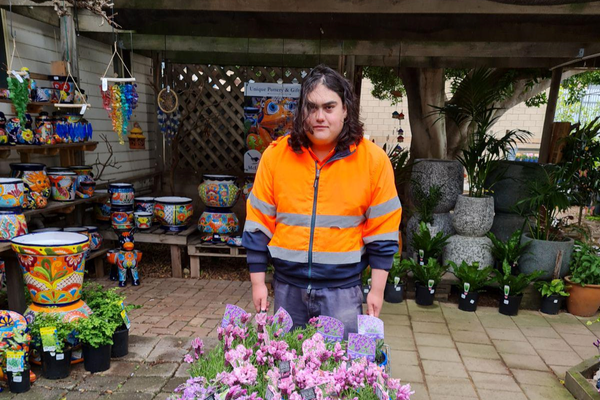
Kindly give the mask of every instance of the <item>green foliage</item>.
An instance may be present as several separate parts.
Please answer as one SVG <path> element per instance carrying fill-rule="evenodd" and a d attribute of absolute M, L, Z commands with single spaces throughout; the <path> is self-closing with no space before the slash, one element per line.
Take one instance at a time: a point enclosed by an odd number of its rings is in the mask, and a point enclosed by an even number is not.
<path fill-rule="evenodd" d="M 82 291 L 82 300 L 87 303 L 94 313 L 100 317 L 111 323 L 116 323 L 118 328 L 119 327 L 125 324 L 121 315 L 123 308 L 120 304 L 125 301 L 126 297 L 118 293 L 116 288 L 105 289 L 101 284 L 84 284 Z M 125 310 L 128 314 L 133 309 L 141 308 L 141 306 L 135 305 L 124 305 Z"/>
<path fill-rule="evenodd" d="M 29 324 L 30 332 L 34 342 L 41 347 L 41 336 L 40 332 L 41 328 L 52 327 L 56 327 L 56 334 L 57 342 L 55 351 L 58 353 L 62 353 L 64 348 L 67 343 L 67 340 L 70 334 L 74 331 L 75 325 L 74 323 L 65 321 L 62 315 L 56 312 L 41 312 L 36 315 L 33 323 Z"/>
<path fill-rule="evenodd" d="M 429 258 L 433 258 L 437 259 L 442 253 L 443 249 L 446 245 L 448 240 L 451 235 L 444 235 L 444 233 L 440 231 L 436 235 L 432 237 L 429 229 L 426 223 L 420 222 L 418 231 L 414 233 L 411 244 L 418 253 L 421 249 L 424 254 L 423 256 L 424 260 L 428 260 Z"/>
<path fill-rule="evenodd" d="M 565 297 L 571 295 L 565 291 L 565 282 L 561 279 L 554 279 L 550 282 L 546 281 L 540 281 L 535 283 L 536 289 L 540 292 L 543 297 L 549 297 L 553 295 L 559 295 Z"/>
<path fill-rule="evenodd" d="M 539 278 L 544 272 L 542 271 L 536 271 L 530 274 L 521 273 L 516 276 L 511 274 L 511 267 L 505 260 L 502 265 L 502 272 L 496 271 L 494 279 L 499 285 L 501 290 L 506 286 L 510 286 L 510 295 L 513 296 L 521 294 L 526 289 L 529 284 Z"/>
<path fill-rule="evenodd" d="M 442 186 L 434 184 L 435 185 L 430 186 L 428 190 L 424 190 L 419 180 L 415 179 L 413 182 L 413 193 L 416 212 L 419 213 L 420 221 L 429 224 L 433 223 L 433 211 L 437 206 L 443 197 Z"/>
<path fill-rule="evenodd" d="M 95 313 L 86 318 L 81 318 L 76 321 L 75 326 L 77 332 L 76 337 L 82 342 L 94 348 L 100 347 L 104 345 L 113 344 L 112 337 L 116 329 L 121 324 L 117 322 L 107 320 L 101 316 Z"/>
<path fill-rule="evenodd" d="M 434 285 L 437 285 L 441 280 L 442 275 L 446 272 L 448 266 L 444 266 L 439 263 L 435 258 L 429 258 L 426 264 L 422 265 L 413 259 L 404 260 L 401 262 L 408 264 L 407 266 L 413 273 L 414 278 L 418 281 L 425 285 L 427 285 L 430 280 L 434 280 Z"/>
<path fill-rule="evenodd" d="M 474 292 L 479 291 L 491 281 L 491 274 L 494 268 L 490 266 L 480 269 L 478 264 L 480 263 L 476 262 L 469 264 L 463 261 L 458 265 L 450 260 L 449 265 L 453 268 L 454 274 L 461 282 L 460 288 L 462 289 L 465 283 L 469 283 L 470 287 L 469 291 Z"/>
<path fill-rule="evenodd" d="M 402 97 L 394 96 L 391 92 L 400 92 L 404 96 L 407 94 L 395 68 L 383 67 L 365 66 L 363 69 L 363 77 L 369 79 L 373 85 L 371 93 L 376 99 L 390 101 L 392 105 L 398 105 L 401 101 Z"/>
<path fill-rule="evenodd" d="M 394 255 L 393 263 L 388 275 L 387 280 L 390 284 L 394 284 L 394 278 L 398 277 L 402 281 L 403 279 L 410 270 L 410 265 L 402 262 L 400 252 Z"/>
<path fill-rule="evenodd" d="M 581 242 L 576 242 L 574 250 L 571 257 L 570 266 L 571 276 L 570 280 L 574 283 L 584 286 L 587 284 L 600 285 L 600 253 L 597 247 Z"/>
<path fill-rule="evenodd" d="M 492 246 L 491 248 L 494 259 L 500 262 L 507 261 L 510 266 L 515 267 L 519 259 L 525 252 L 531 243 L 529 242 L 521 243 L 522 230 L 516 230 L 511 236 L 506 243 L 503 242 L 496 237 L 492 232 L 488 232 L 487 236 L 492 242 Z"/>
<path fill-rule="evenodd" d="M 600 71 L 596 70 L 591 70 L 568 78 L 562 81 L 561 86 L 565 92 L 565 104 L 570 105 L 576 104 L 580 102 L 586 94 L 586 90 L 589 85 L 596 85 L 600 84 Z"/>
<path fill-rule="evenodd" d="M 14 106 L 17 113 L 17 117 L 20 119 L 22 125 L 25 126 L 25 118 L 26 108 L 29 101 L 29 88 L 28 90 L 29 83 L 29 79 L 24 79 L 20 83 L 15 77 L 7 77 L 8 88 L 10 92 L 10 98 Z"/>
<path fill-rule="evenodd" d="M 397 189 L 404 183 L 410 181 L 410 175 L 412 168 L 415 162 L 409 160 L 410 155 L 408 149 L 403 149 L 399 146 L 396 146 L 388 151 L 388 156 L 392 165 L 394 172 L 395 181 L 395 185 Z M 386 146 L 384 143 L 384 151 Z"/>

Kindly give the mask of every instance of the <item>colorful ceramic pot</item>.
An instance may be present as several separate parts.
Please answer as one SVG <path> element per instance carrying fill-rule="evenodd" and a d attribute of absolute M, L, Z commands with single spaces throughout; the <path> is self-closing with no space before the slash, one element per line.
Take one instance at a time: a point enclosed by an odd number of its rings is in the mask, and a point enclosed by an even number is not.
<path fill-rule="evenodd" d="M 94 213 L 96 220 L 101 221 L 110 221 L 111 217 L 111 206 L 110 197 L 107 197 L 105 200 L 93 203 L 93 207 Z M 98 190 L 94 193 L 99 194 L 108 193 L 108 190 Z"/>
<path fill-rule="evenodd" d="M 135 197 L 134 200 L 134 208 L 135 212 L 141 211 L 145 212 L 149 212 L 153 214 L 154 211 L 155 199 L 154 197 Z"/>
<path fill-rule="evenodd" d="M 137 211 L 139 212 L 134 212 L 135 224 L 136 228 L 142 230 L 146 230 L 151 228 L 152 222 L 152 218 L 153 214 L 149 212 L 141 211 Z"/>
<path fill-rule="evenodd" d="M 111 206 L 133 206 L 134 202 L 134 189 L 132 184 L 126 183 L 115 183 L 109 185 L 109 192 L 111 195 Z"/>
<path fill-rule="evenodd" d="M 15 207 L 11 208 L 0 208 L 0 242 L 5 242 L 22 235 L 27 234 L 27 223 L 24 215 L 23 215 L 21 207 Z"/>
<path fill-rule="evenodd" d="M 33 130 L 29 129 L 21 129 L 18 133 L 17 140 L 17 144 L 25 144 L 29 145 L 36 144 L 35 136 Z"/>
<path fill-rule="evenodd" d="M 24 207 L 26 198 L 25 195 L 25 188 L 24 183 L 21 179 L 15 178 L 0 178 L 0 208 Z"/>
<path fill-rule="evenodd" d="M 207 207 L 224 208 L 232 207 L 238 199 L 240 194 L 240 189 L 236 182 L 237 177 L 229 175 L 203 175 L 204 181 L 198 187 L 200 198 Z"/>
<path fill-rule="evenodd" d="M 78 192 L 80 183 L 85 181 L 88 182 L 94 182 L 93 178 L 92 167 L 90 166 L 84 165 L 80 165 L 82 166 L 71 166 L 70 169 L 72 171 L 77 175 L 77 180 L 75 188 Z"/>
<path fill-rule="evenodd" d="M 170 197 L 159 197 L 155 198 L 154 216 L 164 229 L 171 231 L 180 231 L 185 230 L 193 214 L 193 210 L 192 199 L 185 197 L 180 197 L 172 196 Z"/>
<path fill-rule="evenodd" d="M 32 232 L 30 233 L 34 233 L 51 232 L 58 232 L 63 230 L 63 228 L 57 227 L 46 227 L 48 228 L 43 228 L 30 231 Z"/>
<path fill-rule="evenodd" d="M 27 321 L 24 316 L 13 311 L 5 310 L 0 310 L 0 349 L 4 349 L 8 344 L 6 339 L 13 336 L 13 328 L 24 333 L 27 329 Z M 3 360 L 4 351 L 0 351 L 0 365 L 5 366 L 4 359 Z M 14 350 L 23 350 L 28 354 L 29 348 L 28 344 L 19 349 Z"/>
<path fill-rule="evenodd" d="M 79 198 L 89 198 L 93 196 L 94 194 L 96 183 L 93 181 L 83 181 L 79 183 L 77 192 L 76 193 Z"/>
<path fill-rule="evenodd" d="M 111 225 L 113 229 L 122 230 L 129 230 L 134 228 L 134 215 L 133 206 L 112 206 L 110 220 L 111 218 Z"/>
<path fill-rule="evenodd" d="M 44 233 L 34 233 L 14 238 L 11 242 L 24 274 L 24 280 L 29 290 L 33 303 L 24 314 L 28 321 L 32 320 L 37 312 L 58 312 L 64 315 L 65 319 L 71 321 L 78 318 L 90 316 L 91 310 L 81 299 L 81 286 L 83 282 L 85 263 L 85 254 L 89 249 L 89 237 L 78 233 L 66 232 L 48 232 Z"/>
<path fill-rule="evenodd" d="M 247 177 L 244 184 L 242 188 L 242 197 L 244 201 L 245 202 L 246 202 L 249 196 L 253 186 L 254 182 L 254 178 Z"/>
<path fill-rule="evenodd" d="M 46 112 L 41 112 L 36 119 L 35 123 L 34 132 L 36 137 L 36 141 L 40 144 L 52 144 L 53 139 L 54 131 L 51 119 Z"/>
<path fill-rule="evenodd" d="M 30 163 L 11 163 L 11 177 L 22 179 L 25 185 L 26 200 L 24 208 L 31 209 L 38 209 L 45 208 L 51 192 L 50 186 L 50 182 L 46 173 L 44 164 Z"/>
<path fill-rule="evenodd" d="M 5 145 L 9 144 L 8 139 L 8 134 L 7 134 L 5 129 L 1 128 L 0 129 L 0 145 Z"/>
<path fill-rule="evenodd" d="M 21 126 L 19 118 L 12 118 L 7 121 L 6 127 L 6 131 L 8 138 L 8 143 L 11 145 L 16 145 L 18 142 L 18 138 L 21 134 Z"/>
<path fill-rule="evenodd" d="M 237 231 L 239 226 L 239 221 L 236 215 L 232 212 L 222 212 L 222 210 L 208 207 L 202 214 L 198 222 L 198 230 L 203 233 L 222 234 L 229 234 Z"/>
<path fill-rule="evenodd" d="M 103 237 L 100 233 L 98 227 L 94 226 L 86 226 L 84 227 L 88 229 L 88 233 L 90 240 L 90 250 L 93 251 L 97 250 L 101 248 L 103 243 Z"/>
<path fill-rule="evenodd" d="M 74 172 L 68 171 L 60 171 L 58 172 L 49 172 L 48 175 L 51 185 L 51 196 L 54 201 L 66 202 L 75 200 L 75 189 L 77 176 Z"/>

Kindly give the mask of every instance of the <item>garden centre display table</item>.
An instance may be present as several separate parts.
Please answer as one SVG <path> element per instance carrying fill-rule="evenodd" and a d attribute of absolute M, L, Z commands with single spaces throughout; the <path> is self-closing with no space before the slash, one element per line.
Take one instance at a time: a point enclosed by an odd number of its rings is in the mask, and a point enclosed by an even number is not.
<path fill-rule="evenodd" d="M 200 257 L 217 257 L 240 258 L 246 258 L 246 249 L 243 247 L 239 247 L 223 245 L 207 244 L 202 242 L 200 237 L 195 237 L 190 242 L 188 246 L 188 254 L 190 258 L 190 273 L 192 278 L 200 278 Z"/>

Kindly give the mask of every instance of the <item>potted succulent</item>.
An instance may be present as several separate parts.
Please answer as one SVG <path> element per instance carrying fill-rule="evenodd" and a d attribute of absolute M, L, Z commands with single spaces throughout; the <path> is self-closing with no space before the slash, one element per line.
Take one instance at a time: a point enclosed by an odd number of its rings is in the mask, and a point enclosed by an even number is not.
<path fill-rule="evenodd" d="M 540 281 L 535 283 L 535 286 L 542 296 L 542 303 L 540 312 L 552 315 L 558 314 L 561 307 L 563 298 L 570 295 L 565 291 L 566 287 L 564 281 L 558 278 L 549 282 L 547 281 Z"/>
<path fill-rule="evenodd" d="M 399 303 L 403 301 L 406 286 L 404 280 L 404 278 L 410 269 L 410 265 L 401 261 L 400 253 L 395 254 L 392 266 L 388 274 L 387 280 L 384 292 L 384 301 L 391 303 Z"/>
<path fill-rule="evenodd" d="M 74 329 L 74 324 L 64 320 L 61 314 L 57 313 L 38 313 L 33 322 L 29 325 L 34 344 L 41 356 L 42 366 L 42 375 L 48 379 L 60 379 L 68 377 L 70 372 L 72 345 L 69 340 L 73 335 Z"/>
<path fill-rule="evenodd" d="M 594 315 L 600 306 L 600 252 L 597 247 L 581 242 L 577 242 L 570 265 L 570 276 L 565 277 L 565 280 L 568 285 L 568 292 L 570 295 L 567 300 L 567 308 L 568 312 L 574 315 L 586 317 Z"/>
<path fill-rule="evenodd" d="M 543 271 L 536 271 L 530 274 L 521 273 L 518 275 L 513 275 L 510 266 L 505 259 L 502 265 L 502 272 L 498 271 L 497 270 L 494 278 L 499 285 L 500 289 L 503 293 L 503 296 L 500 301 L 499 312 L 504 315 L 513 316 L 518 314 L 518 310 L 523 297 L 523 291 L 528 287 L 530 283 L 539 278 L 543 273 Z"/>
<path fill-rule="evenodd" d="M 363 270 L 361 277 L 362 282 L 362 286 L 361 288 L 363 296 L 363 303 L 367 304 L 366 303 L 367 297 L 371 287 L 371 269 L 369 265 L 365 270 Z"/>
<path fill-rule="evenodd" d="M 518 274 L 517 264 L 520 258 L 525 252 L 530 244 L 526 242 L 524 243 L 521 242 L 522 231 L 517 229 L 510 237 L 506 242 L 506 243 L 498 239 L 492 232 L 488 232 L 487 237 L 491 240 L 492 244 L 491 250 L 493 256 L 496 261 L 496 267 L 500 271 L 505 260 L 508 263 L 514 276 Z"/>
<path fill-rule="evenodd" d="M 113 343 L 112 337 L 118 325 L 111 321 L 106 320 L 96 314 L 92 314 L 87 318 L 81 318 L 76 321 L 76 337 L 81 340 L 84 360 L 84 366 L 86 370 L 93 373 L 108 370 L 110 367 L 111 351 L 111 347 Z"/>
<path fill-rule="evenodd" d="M 463 260 L 459 266 L 453 262 L 448 263 L 452 266 L 454 275 L 459 279 L 460 283 L 459 288 L 462 292 L 459 301 L 459 309 L 465 311 L 472 312 L 476 311 L 479 293 L 491 280 L 491 274 L 494 268 L 490 266 L 480 269 L 479 267 L 479 263 L 476 262 L 469 264 Z"/>
<path fill-rule="evenodd" d="M 28 360 L 29 356 L 28 351 L 31 339 L 31 336 L 23 330 L 16 327 L 12 329 L 9 335 L 4 338 L 3 346 L 0 350 L 2 353 L 3 364 L 2 366 L 4 374 L 7 378 L 9 389 L 12 393 L 23 393 L 29 391 L 31 385 L 30 376 L 30 366 Z"/>
<path fill-rule="evenodd" d="M 418 231 L 414 233 L 412 240 L 412 245 L 415 251 L 417 261 L 424 264 L 427 264 L 429 259 L 432 258 L 439 262 L 445 245 L 447 244 L 450 235 L 446 235 L 441 231 L 432 236 L 429 227 L 425 222 L 420 222 Z"/>
<path fill-rule="evenodd" d="M 435 292 L 437 285 L 441 280 L 442 275 L 445 273 L 448 267 L 441 265 L 434 257 L 429 257 L 426 264 L 422 261 L 417 262 L 413 259 L 404 260 L 401 262 L 408 264 L 407 266 L 412 272 L 415 279 L 416 295 L 416 304 L 426 306 L 433 304 Z"/>

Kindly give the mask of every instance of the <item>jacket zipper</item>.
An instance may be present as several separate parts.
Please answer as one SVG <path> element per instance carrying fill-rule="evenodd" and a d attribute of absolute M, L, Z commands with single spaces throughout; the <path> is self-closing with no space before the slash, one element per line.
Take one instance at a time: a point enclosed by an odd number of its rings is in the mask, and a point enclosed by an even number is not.
<path fill-rule="evenodd" d="M 314 190 L 314 195 L 312 213 L 311 219 L 310 234 L 309 242 L 308 265 L 309 269 L 308 274 L 309 283 L 307 289 L 307 293 L 310 294 L 311 290 L 312 259 L 313 245 L 314 233 L 316 218 L 316 211 L 318 191 L 318 186 L 320 174 L 321 169 L 318 167 L 318 163 L 319 162 L 315 161 L 315 166 L 316 170 L 314 182 L 313 186 Z"/>

